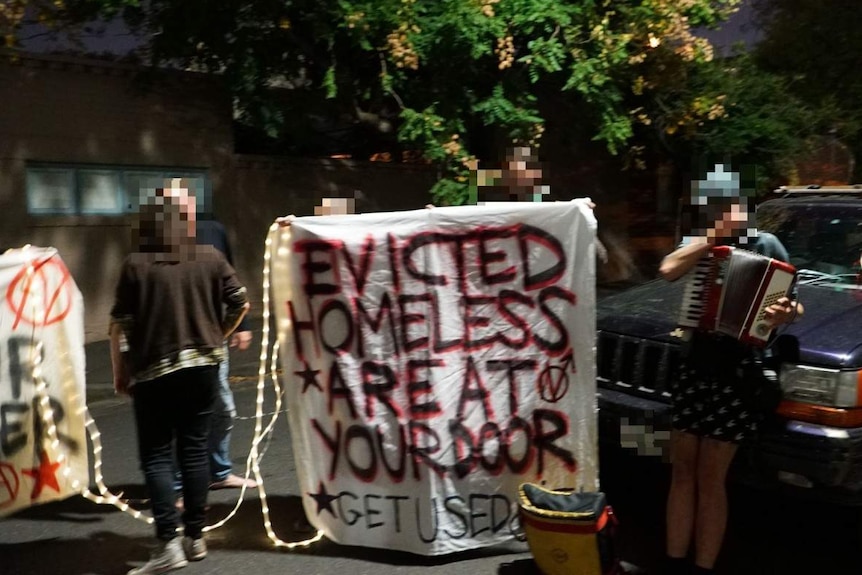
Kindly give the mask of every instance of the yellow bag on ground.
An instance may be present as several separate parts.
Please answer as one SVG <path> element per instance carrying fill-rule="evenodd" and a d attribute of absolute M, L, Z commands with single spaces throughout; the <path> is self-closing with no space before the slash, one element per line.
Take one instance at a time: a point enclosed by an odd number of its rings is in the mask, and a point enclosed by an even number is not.
<path fill-rule="evenodd" d="M 580 493 L 569 490 L 549 490 L 537 485 L 526 483 L 519 487 L 519 504 L 521 521 L 531 551 L 538 568 L 546 575 L 615 575 L 621 571 L 616 555 L 613 542 L 616 520 L 603 492 Z"/>

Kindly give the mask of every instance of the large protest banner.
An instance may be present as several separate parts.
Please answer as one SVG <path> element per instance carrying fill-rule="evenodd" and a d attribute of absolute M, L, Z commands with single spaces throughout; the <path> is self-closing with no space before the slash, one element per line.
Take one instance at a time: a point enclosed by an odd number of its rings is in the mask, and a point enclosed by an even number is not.
<path fill-rule="evenodd" d="M 82 297 L 69 272 L 54 248 L 27 247 L 0 255 L 0 368 L 0 517 L 32 505 L 64 498 L 80 492 L 72 486 L 76 479 L 85 487 L 88 483 L 89 471 L 83 407 L 85 390 L 83 306 Z"/>
<path fill-rule="evenodd" d="M 312 524 L 338 543 L 437 555 L 510 541 L 518 527 L 516 496 L 518 484 L 529 481 L 555 488 L 597 489 L 597 446 L 595 384 L 595 219 L 585 200 L 543 204 L 507 203 L 376 214 L 298 218 L 272 238 L 272 289 L 292 437 L 305 512 Z"/>

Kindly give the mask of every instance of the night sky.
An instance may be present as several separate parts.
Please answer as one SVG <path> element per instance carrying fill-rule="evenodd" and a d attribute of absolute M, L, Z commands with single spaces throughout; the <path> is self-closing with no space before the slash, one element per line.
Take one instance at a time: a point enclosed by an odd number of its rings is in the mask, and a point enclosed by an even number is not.
<path fill-rule="evenodd" d="M 759 36 L 751 22 L 752 10 L 748 4 L 744 4 L 719 30 L 702 30 L 697 33 L 708 38 L 716 48 L 717 53 L 727 53 L 735 42 L 743 41 L 748 45 L 755 43 Z M 87 52 L 96 54 L 107 53 L 121 56 L 126 54 L 140 43 L 139 39 L 131 35 L 123 23 L 117 20 L 106 24 L 99 24 L 98 27 L 105 30 L 102 34 L 82 39 Z M 43 35 L 44 29 L 40 26 L 35 25 L 23 29 L 20 35 L 22 48 L 28 51 L 40 53 L 47 53 L 55 51 L 68 52 L 72 47 L 68 41 L 62 38 L 53 40 Z"/>

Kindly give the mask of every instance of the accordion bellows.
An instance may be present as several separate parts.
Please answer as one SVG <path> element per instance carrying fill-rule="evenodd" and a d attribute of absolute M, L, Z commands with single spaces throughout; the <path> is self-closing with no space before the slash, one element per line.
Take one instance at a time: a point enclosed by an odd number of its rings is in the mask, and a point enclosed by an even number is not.
<path fill-rule="evenodd" d="M 758 346 L 767 345 L 774 327 L 768 323 L 765 313 L 765 309 L 790 293 L 795 279 L 795 266 L 754 252 L 727 246 L 716 246 L 688 273 L 678 322 L 679 326 L 727 335 L 747 344 Z"/>
<path fill-rule="evenodd" d="M 544 575 L 611 575 L 618 572 L 618 563 L 614 554 L 612 535 L 615 522 L 611 508 L 607 505 L 604 493 L 596 492 L 585 493 L 568 490 L 548 490 L 536 485 L 525 483 L 519 487 L 519 501 L 520 517 L 531 552 L 538 567 Z"/>

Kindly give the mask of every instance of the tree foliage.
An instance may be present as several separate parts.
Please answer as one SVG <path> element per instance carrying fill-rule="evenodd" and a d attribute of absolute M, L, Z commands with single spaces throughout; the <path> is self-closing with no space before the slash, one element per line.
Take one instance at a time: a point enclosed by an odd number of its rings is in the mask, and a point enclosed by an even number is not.
<path fill-rule="evenodd" d="M 794 161 L 807 151 L 807 139 L 817 132 L 825 111 L 808 105 L 791 90 L 792 81 L 784 76 L 761 69 L 747 52 L 740 53 L 688 71 L 686 82 L 679 82 L 675 90 L 667 90 L 647 104 L 650 113 L 639 115 L 648 125 L 641 124 L 638 134 L 645 145 L 653 150 L 665 150 L 668 157 L 682 163 L 705 158 L 745 165 L 755 173 L 758 190 L 772 190 L 776 184 L 785 183 L 794 169 Z M 659 118 L 654 124 L 649 118 Z"/>
<path fill-rule="evenodd" d="M 862 78 L 858 71 L 862 56 L 862 46 L 857 39 L 862 21 L 862 4 L 854 0 L 756 0 L 757 20 L 764 36 L 755 53 L 759 67 L 785 79 L 786 93 L 801 99 L 818 112 L 811 125 L 812 131 L 821 135 L 832 133 L 851 147 L 857 158 L 862 157 Z M 855 176 L 862 179 L 862 162 L 857 162 Z"/>
<path fill-rule="evenodd" d="M 326 104 L 337 115 L 397 139 L 403 149 L 416 150 L 439 166 L 443 177 L 435 190 L 439 203 L 465 202 L 470 170 L 504 144 L 540 145 L 549 118 L 560 113 L 560 101 L 576 112 L 565 119 L 575 130 L 603 143 L 609 152 L 636 156 L 646 142 L 706 141 L 713 137 L 743 147 L 744 129 L 725 135 L 718 126 L 729 125 L 730 92 L 739 81 L 713 60 L 712 46 L 692 30 L 717 25 L 735 9 L 740 0 L 146 0 L 68 0 L 54 15 L 56 21 L 79 21 L 121 13 L 129 25 L 148 41 L 145 48 L 151 63 L 220 73 L 230 89 L 243 120 L 277 134 L 294 120 L 290 107 L 274 96 L 273 87 L 288 88 L 291 99 Z M 746 106 L 757 106 L 744 93 Z"/>

